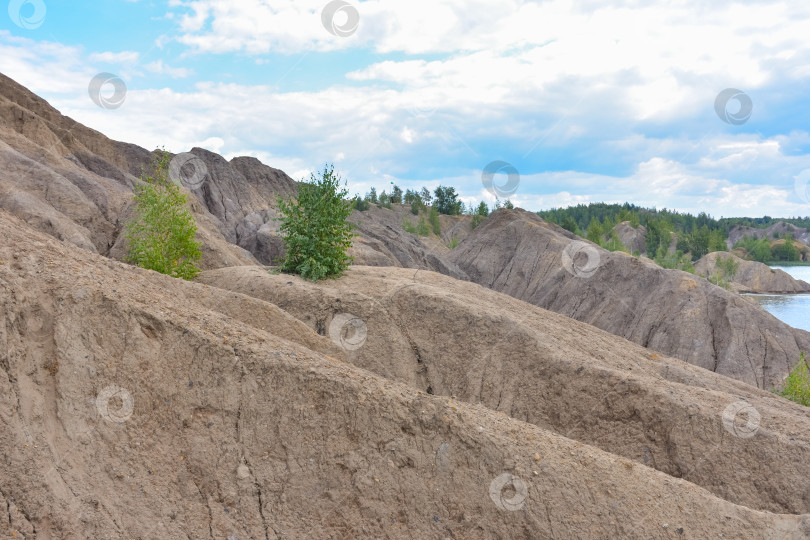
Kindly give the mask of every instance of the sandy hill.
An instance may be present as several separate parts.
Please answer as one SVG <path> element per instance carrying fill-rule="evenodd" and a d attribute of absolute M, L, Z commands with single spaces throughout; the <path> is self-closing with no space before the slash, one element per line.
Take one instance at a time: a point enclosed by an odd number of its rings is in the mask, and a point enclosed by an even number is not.
<path fill-rule="evenodd" d="M 799 357 L 800 351 L 810 350 L 810 333 L 787 326 L 753 302 L 685 272 L 663 269 L 649 261 L 640 260 L 619 252 L 611 253 L 539 218 L 536 214 L 520 210 L 501 210 L 493 214 L 448 255 L 447 259 L 461 268 L 472 281 L 530 303 L 588 323 L 654 350 L 762 388 L 772 388 L 780 384 Z"/>
<path fill-rule="evenodd" d="M 498 370 L 480 380 L 511 400 L 510 415 L 497 411 L 494 394 L 473 400 L 475 383 L 452 368 L 462 360 L 456 350 L 442 367 L 434 344 L 470 341 L 470 323 L 490 319 L 490 336 L 479 347 L 511 340 L 508 307 L 494 291 L 484 293 L 504 308 L 473 311 L 482 289 L 434 274 L 426 275 L 423 294 L 404 291 L 414 284 L 414 271 L 387 269 L 388 277 L 364 279 L 381 269 L 357 269 L 360 275 L 316 286 L 289 277 L 265 275 L 278 287 L 311 289 L 312 295 L 293 317 L 270 302 L 133 268 L 59 243 L 0 211 L 0 301 L 3 305 L 0 432 L 3 463 L 0 493 L 5 512 L 0 525 L 17 538 L 407 538 L 702 537 L 802 538 L 810 534 L 810 516 L 806 516 L 808 501 L 796 479 L 807 473 L 807 414 L 800 406 L 672 359 L 649 358 L 645 350 L 591 327 L 537 309 L 518 329 L 520 342 L 537 344 L 523 365 L 508 365 L 509 349 L 486 361 Z M 318 289 L 351 307 L 398 311 L 409 326 L 384 328 L 398 316 L 368 316 L 369 353 L 381 352 L 406 333 L 437 375 L 436 392 L 458 391 L 458 398 L 430 394 L 399 376 L 384 377 L 354 364 L 356 340 L 341 351 L 298 319 L 319 319 Z M 667 442 L 649 446 L 662 470 L 665 458 L 682 461 L 678 478 L 643 464 L 644 456 L 625 457 L 644 437 Z M 453 325 L 431 341 L 422 341 L 435 330 L 435 320 L 411 314 L 408 302 L 437 302 Z M 569 406 L 530 412 L 529 380 Z M 615 391 L 603 405 L 570 399 L 596 382 Z M 391 346 L 382 361 L 391 367 L 417 363 Z M 560 432 L 586 433 L 604 423 L 590 438 L 617 453 L 571 439 Z M 474 358 L 467 358 L 465 371 L 481 372 Z M 259 296 L 263 277 L 255 276 L 254 296 Z"/>

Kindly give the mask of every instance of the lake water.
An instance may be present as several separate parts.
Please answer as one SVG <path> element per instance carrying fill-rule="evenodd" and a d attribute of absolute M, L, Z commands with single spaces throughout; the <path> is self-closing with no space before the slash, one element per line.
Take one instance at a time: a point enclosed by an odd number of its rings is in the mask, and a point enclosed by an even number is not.
<path fill-rule="evenodd" d="M 810 294 L 799 294 L 797 295 L 752 295 L 765 309 L 779 319 L 793 327 L 810 331 Z M 772 266 L 772 268 L 781 269 L 797 279 L 801 279 L 810 283 L 810 266 Z"/>

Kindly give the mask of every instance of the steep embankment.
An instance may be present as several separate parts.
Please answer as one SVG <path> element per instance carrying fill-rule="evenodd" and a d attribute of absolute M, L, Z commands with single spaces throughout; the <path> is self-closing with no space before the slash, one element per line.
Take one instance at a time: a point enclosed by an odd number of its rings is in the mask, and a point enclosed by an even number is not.
<path fill-rule="evenodd" d="M 346 345 L 348 358 L 355 365 L 423 391 L 481 405 L 693 482 L 735 503 L 776 512 L 809 512 L 810 504 L 805 487 L 794 478 L 810 472 L 810 420 L 805 409 L 773 395 L 672 358 L 661 357 L 637 345 L 589 326 L 487 289 L 430 272 L 390 268 L 353 267 L 344 278 L 313 284 L 289 275 L 274 275 L 256 266 L 208 271 L 199 276 L 199 281 L 265 300 L 284 309 L 314 329 Z M 731 407 L 755 407 L 758 422 L 765 429 L 750 438 L 732 436 L 723 425 Z"/>
<path fill-rule="evenodd" d="M 743 260 L 733 254 L 726 252 L 712 252 L 701 258 L 695 265 L 695 274 L 707 278 L 713 276 L 718 272 L 717 265 L 718 259 L 726 259 L 730 258 L 737 263 L 738 268 L 731 282 L 736 285 L 736 289 L 741 292 L 788 294 L 797 293 L 810 293 L 810 284 L 802 280 L 797 280 L 782 270 L 772 268 L 760 262 Z"/>
<path fill-rule="evenodd" d="M 667 538 L 674 534 L 700 537 L 801 538 L 810 533 L 808 517 L 770 514 L 729 503 L 690 483 L 485 408 L 425 394 L 412 387 L 386 380 L 323 354 L 334 347 L 268 303 L 142 271 L 58 243 L 0 212 L 0 301 L 2 305 L 0 391 L 0 454 L 0 501 L 6 509 L 0 525 L 17 538 L 147 538 L 416 537 L 509 538 L 586 537 Z"/>
<path fill-rule="evenodd" d="M 136 176 L 152 161 L 152 154 L 143 148 L 115 141 L 62 115 L 45 101 L 0 73 L 0 170 L 0 206 L 39 230 L 89 251 L 118 258 L 124 256 L 123 235 L 124 224 L 132 212 L 132 188 L 138 181 Z M 229 242 L 221 233 L 216 219 L 203 205 L 192 199 L 192 210 L 198 221 L 203 248 L 203 267 L 210 268 L 256 262 L 250 254 Z"/>
<path fill-rule="evenodd" d="M 665 354 L 766 389 L 779 385 L 799 357 L 800 350 L 810 350 L 810 333 L 788 327 L 754 303 L 685 272 L 664 269 L 622 253 L 611 253 L 543 220 L 534 214 L 520 210 L 501 210 L 493 214 L 445 258 L 457 265 L 476 283 L 587 323 Z"/>

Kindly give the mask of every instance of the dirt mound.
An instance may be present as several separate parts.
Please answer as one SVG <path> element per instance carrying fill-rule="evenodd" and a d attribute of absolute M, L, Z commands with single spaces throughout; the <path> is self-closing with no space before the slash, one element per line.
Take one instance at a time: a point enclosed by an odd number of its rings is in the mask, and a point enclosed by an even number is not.
<path fill-rule="evenodd" d="M 598 327 L 654 350 L 767 390 L 778 386 L 799 358 L 800 350 L 810 350 L 810 333 L 787 326 L 753 302 L 684 272 L 665 269 L 619 252 L 611 253 L 523 210 L 501 210 L 493 214 L 445 258 L 457 265 L 476 283 Z"/>
<path fill-rule="evenodd" d="M 778 269 L 773 269 L 760 262 L 743 260 L 733 254 L 726 252 L 712 252 L 701 258 L 695 265 L 695 273 L 706 278 L 715 275 L 718 258 L 731 258 L 737 262 L 739 268 L 731 281 L 737 285 L 738 292 L 769 293 L 787 294 L 794 293 L 803 293 L 810 292 L 810 284 L 802 280 L 797 280 L 782 270 Z"/>
<path fill-rule="evenodd" d="M 808 517 L 770 514 L 729 503 L 692 484 L 479 406 L 443 399 L 382 378 L 322 353 L 334 347 L 271 305 L 233 293 L 168 278 L 66 247 L 0 212 L 0 275 L 4 322 L 0 329 L 3 355 L 0 359 L 0 450 L 4 464 L 0 478 L 0 501 L 7 509 L 0 523 L 19 538 L 136 538 L 429 537 L 484 538 L 596 537 L 665 538 L 675 535 L 801 538 L 810 532 Z"/>

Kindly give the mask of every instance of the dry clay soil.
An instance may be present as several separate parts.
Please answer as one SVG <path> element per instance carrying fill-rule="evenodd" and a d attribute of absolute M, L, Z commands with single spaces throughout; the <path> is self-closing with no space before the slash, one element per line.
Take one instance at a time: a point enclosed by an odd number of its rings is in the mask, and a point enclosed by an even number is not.
<path fill-rule="evenodd" d="M 505 296 L 434 274 L 396 269 L 374 281 L 370 269 L 356 268 L 344 279 L 314 286 L 288 276 L 256 275 L 253 295 L 175 280 L 88 253 L 34 231 L 14 217 L 0 211 L 0 300 L 3 316 L 0 339 L 0 532 L 15 538 L 806 538 L 810 532 L 807 496 L 794 489 L 781 500 L 777 492 L 806 478 L 808 418 L 803 409 L 759 390 L 672 359 L 650 357 L 648 351 L 586 325 L 534 308 L 517 324 L 514 310 L 528 306 Z M 714 464 L 737 459 L 738 473 L 722 467 L 702 485 L 649 466 L 633 454 L 638 421 L 660 416 L 659 429 L 674 432 L 666 445 L 677 454 L 709 453 Z M 322 307 L 318 295 L 331 296 L 368 318 L 367 349 L 344 350 L 315 331 L 339 314 Z M 472 390 L 471 377 L 454 376 L 455 364 L 468 371 L 478 364 L 476 343 L 504 343 L 503 356 L 486 357 L 501 373 L 487 381 L 512 404 Z M 613 416 L 613 429 L 602 429 L 605 441 L 572 423 L 599 424 L 582 411 L 604 392 L 600 377 L 617 389 L 602 406 L 625 414 Z M 274 285 L 303 306 L 289 313 L 261 298 L 263 286 Z M 730 404 L 754 406 L 761 417 L 752 431 L 751 416 L 723 423 Z M 428 394 L 414 368 L 413 350 L 423 350 L 434 395 Z M 454 349 L 443 367 L 436 342 Z M 530 348 L 524 359 L 510 346 L 512 338 Z M 396 293 L 413 285 L 427 290 L 411 296 Z M 574 364 L 586 385 L 565 376 Z M 626 449 L 609 432 L 628 432 Z M 531 412 L 547 396 L 556 406 Z M 394 346 L 408 333 L 410 352 Z M 459 358 L 467 342 L 470 358 Z M 565 437 L 564 431 L 593 445 Z"/>

